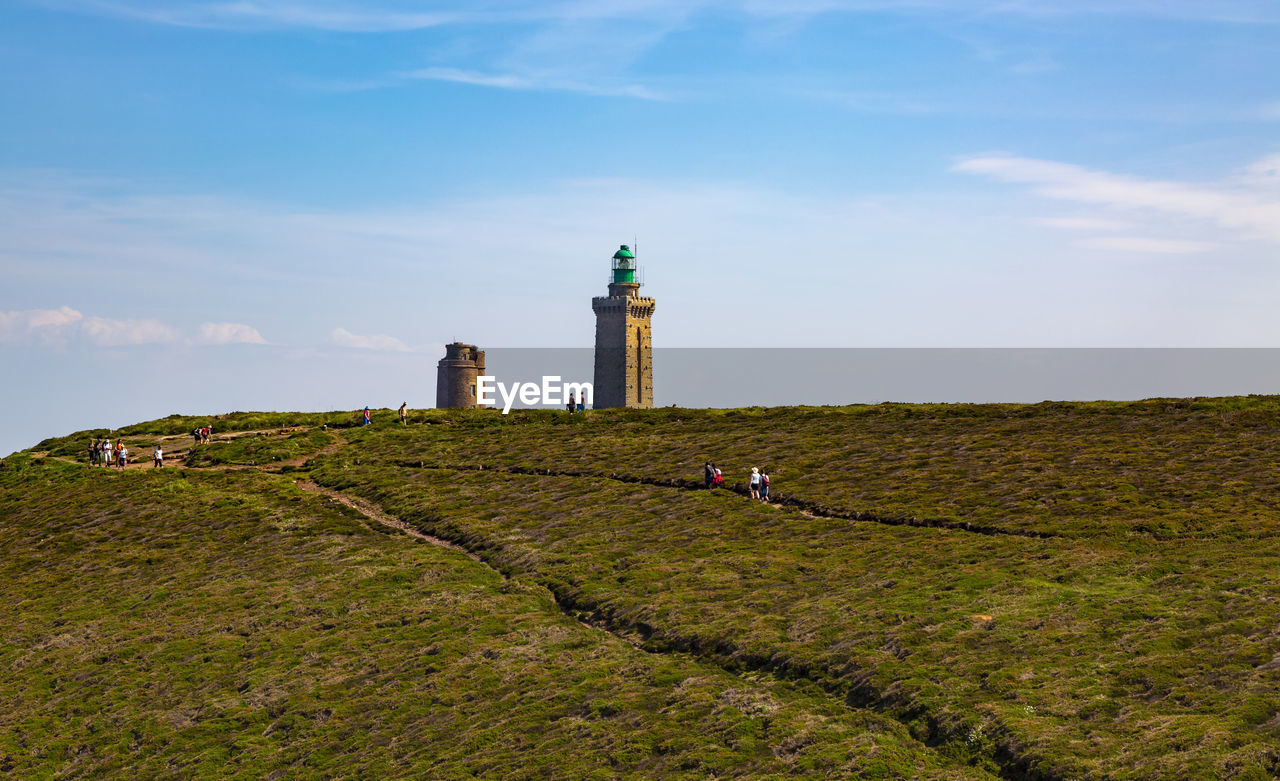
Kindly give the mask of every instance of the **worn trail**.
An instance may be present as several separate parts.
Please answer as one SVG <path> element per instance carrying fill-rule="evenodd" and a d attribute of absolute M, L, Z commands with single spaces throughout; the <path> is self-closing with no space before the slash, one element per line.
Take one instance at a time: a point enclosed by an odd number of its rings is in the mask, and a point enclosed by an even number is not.
<path fill-rule="evenodd" d="M 294 481 L 296 485 L 303 490 L 325 496 L 355 510 L 371 520 L 432 544 L 444 548 L 460 553 L 477 562 L 485 563 L 478 555 L 457 544 L 426 533 L 383 511 L 373 504 L 362 499 L 348 495 L 337 490 L 320 485 L 308 479 Z"/>
<path fill-rule="evenodd" d="M 849 510 L 786 494 L 776 494 L 768 504 L 775 507 L 795 510 L 809 517 L 856 521 L 883 525 L 946 529 L 984 535 L 1021 537 L 1035 539 L 1051 539 L 1064 537 L 1059 533 L 976 524 L 968 522 L 883 514 L 873 512 Z M 701 481 L 672 478 L 657 478 L 615 473 L 597 473 L 586 471 L 498 465 L 451 465 L 429 464 L 422 461 L 401 460 L 393 462 L 398 467 L 458 471 L 493 471 L 511 474 L 596 479 L 603 479 L 632 484 L 641 484 L 678 490 L 703 492 L 707 491 Z M 749 492 L 743 486 L 725 486 L 722 490 L 744 495 Z"/>

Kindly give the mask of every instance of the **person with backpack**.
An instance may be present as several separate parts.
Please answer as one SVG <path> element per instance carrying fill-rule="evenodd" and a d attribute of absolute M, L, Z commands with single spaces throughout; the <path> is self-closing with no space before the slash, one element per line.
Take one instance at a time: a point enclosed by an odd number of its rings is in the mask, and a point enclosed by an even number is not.
<path fill-rule="evenodd" d="M 704 488 L 709 490 L 712 486 L 715 478 L 716 471 L 712 463 L 708 461 L 704 466 Z"/>
<path fill-rule="evenodd" d="M 128 452 L 123 440 L 118 440 L 116 454 L 117 467 L 122 470 L 126 468 L 128 455 Z"/>
<path fill-rule="evenodd" d="M 111 442 L 109 438 L 105 438 L 101 441 L 99 457 L 99 465 L 105 468 L 109 468 L 112 464 L 112 455 Z"/>
<path fill-rule="evenodd" d="M 767 469 L 762 468 L 760 476 L 760 499 L 764 502 L 768 502 L 769 498 L 770 478 L 767 472 Z"/>
<path fill-rule="evenodd" d="M 88 457 L 89 463 L 92 467 L 97 464 L 97 458 L 99 450 L 98 442 L 95 440 L 91 442 L 88 448 Z"/>
<path fill-rule="evenodd" d="M 723 488 L 724 482 L 721 470 L 718 468 L 714 468 L 714 478 L 712 484 L 712 488 Z"/>
<path fill-rule="evenodd" d="M 402 403 L 399 409 L 399 418 L 402 425 L 407 425 L 407 401 Z"/>
<path fill-rule="evenodd" d="M 363 420 L 362 425 L 371 425 L 371 413 L 370 409 L 367 405 L 363 411 Z"/>
<path fill-rule="evenodd" d="M 758 467 L 752 467 L 752 468 L 749 480 L 749 494 L 751 498 L 759 500 L 760 496 L 760 475 Z"/>

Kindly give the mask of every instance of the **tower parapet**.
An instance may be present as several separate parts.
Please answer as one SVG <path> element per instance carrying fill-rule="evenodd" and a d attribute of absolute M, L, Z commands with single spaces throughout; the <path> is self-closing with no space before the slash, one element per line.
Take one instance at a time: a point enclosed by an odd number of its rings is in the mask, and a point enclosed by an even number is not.
<path fill-rule="evenodd" d="M 639 296 L 641 284 L 634 255 L 626 244 L 613 255 L 607 296 L 592 298 L 592 305 L 596 318 L 595 358 L 593 392 L 595 408 L 623 407 L 648 408 L 653 407 L 651 321 L 656 305 L 654 298 Z"/>

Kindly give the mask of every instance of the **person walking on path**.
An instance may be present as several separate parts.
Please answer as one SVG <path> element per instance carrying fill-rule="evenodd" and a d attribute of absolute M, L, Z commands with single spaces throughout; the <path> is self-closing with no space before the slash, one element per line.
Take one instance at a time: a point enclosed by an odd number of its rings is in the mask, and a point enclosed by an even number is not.
<path fill-rule="evenodd" d="M 724 483 L 722 473 L 720 468 L 714 468 L 714 478 L 712 484 L 713 489 L 723 487 Z"/>
<path fill-rule="evenodd" d="M 371 413 L 370 408 L 366 406 L 363 411 L 363 420 L 362 425 L 371 425 Z"/>
<path fill-rule="evenodd" d="M 153 455 L 154 465 L 153 463 L 153 468 L 159 468 L 163 466 L 163 453 L 161 445 L 157 445 L 154 450 Z"/>
<path fill-rule="evenodd" d="M 585 397 L 583 392 L 579 391 L 578 395 L 577 404 L 577 409 L 580 413 L 585 411 Z"/>
<path fill-rule="evenodd" d="M 111 467 L 111 459 L 112 453 L 111 446 L 111 442 L 109 438 L 101 440 L 99 458 L 99 465 L 105 468 Z"/>
<path fill-rule="evenodd" d="M 122 470 L 126 468 L 128 456 L 128 451 L 123 441 L 119 439 L 117 447 L 117 467 Z"/>
<path fill-rule="evenodd" d="M 704 488 L 709 490 L 712 486 L 715 478 L 715 469 L 712 463 L 708 461 L 704 466 Z"/>
<path fill-rule="evenodd" d="M 88 456 L 90 466 L 96 465 L 97 461 L 97 457 L 99 450 L 98 443 L 96 440 L 91 442 L 88 448 Z"/>
<path fill-rule="evenodd" d="M 770 478 L 765 468 L 762 467 L 760 477 L 760 497 L 762 502 L 768 502 L 769 498 Z"/>
<path fill-rule="evenodd" d="M 572 393 L 568 393 L 567 396 L 566 408 L 568 413 L 571 415 L 575 412 L 575 402 Z"/>
<path fill-rule="evenodd" d="M 760 474 L 757 467 L 752 467 L 751 474 L 749 480 L 749 493 L 751 498 L 756 499 L 760 499 Z"/>
<path fill-rule="evenodd" d="M 402 425 L 407 425 L 407 401 L 402 403 L 399 409 L 399 418 Z"/>

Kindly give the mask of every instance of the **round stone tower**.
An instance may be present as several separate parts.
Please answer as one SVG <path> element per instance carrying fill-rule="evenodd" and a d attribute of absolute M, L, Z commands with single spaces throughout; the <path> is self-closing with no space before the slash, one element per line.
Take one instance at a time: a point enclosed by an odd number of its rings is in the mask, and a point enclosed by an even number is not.
<path fill-rule="evenodd" d="M 640 280 L 635 255 L 627 245 L 623 245 L 613 256 L 607 296 L 593 298 L 592 305 L 597 318 L 594 362 L 593 402 L 596 408 L 622 407 L 649 408 L 653 407 L 651 318 L 656 306 L 654 298 L 639 296 Z"/>
<path fill-rule="evenodd" d="M 477 394 L 477 378 L 485 373 L 485 353 L 473 345 L 456 342 L 446 345 L 446 355 L 438 363 L 437 390 L 436 408 L 479 408 Z"/>

